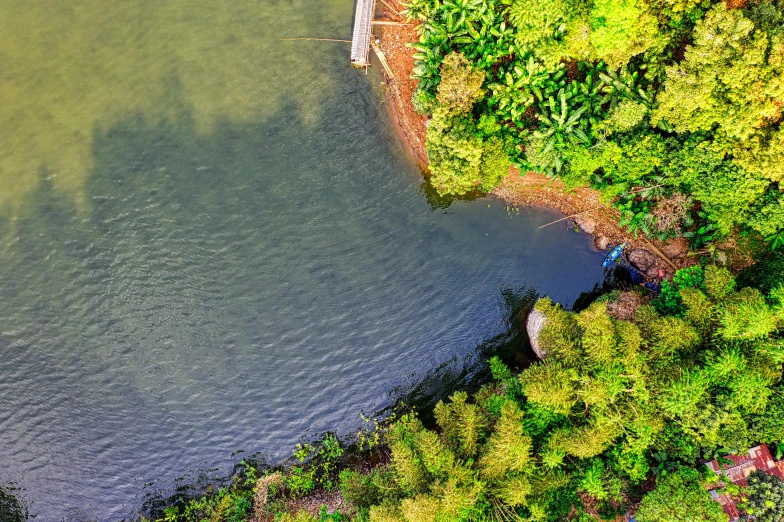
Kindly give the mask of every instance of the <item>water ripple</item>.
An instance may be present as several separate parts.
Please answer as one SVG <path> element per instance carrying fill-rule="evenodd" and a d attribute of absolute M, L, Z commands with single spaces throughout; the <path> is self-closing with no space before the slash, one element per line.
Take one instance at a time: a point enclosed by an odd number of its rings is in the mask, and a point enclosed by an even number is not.
<path fill-rule="evenodd" d="M 0 486 L 17 482 L 40 520 L 118 520 L 140 505 L 146 481 L 169 490 L 178 476 L 213 469 L 224 474 L 236 460 L 235 450 L 285 458 L 299 440 L 326 430 L 355 431 L 361 410 L 369 414 L 391 402 L 390 390 L 413 383 L 441 365 L 456 366 L 475 357 L 478 345 L 504 328 L 500 291 L 533 288 L 567 304 L 602 278 L 599 254 L 591 250 L 589 238 L 555 226 L 542 235 L 537 226 L 555 219 L 552 211 L 524 208 L 520 216 L 509 218 L 502 204 L 481 200 L 432 211 L 420 189 L 421 177 L 402 153 L 383 107 L 363 76 L 346 67 L 341 55 L 327 66 L 336 80 L 316 121 L 285 105 L 270 118 L 243 124 L 220 121 L 208 130 L 197 128 L 187 114 L 163 120 L 132 116 L 109 129 L 96 130 L 92 172 L 83 189 L 87 208 L 80 208 L 44 183 L 21 203 L 22 212 L 0 249 Z M 301 76 L 269 81 L 295 83 L 307 77 Z"/>

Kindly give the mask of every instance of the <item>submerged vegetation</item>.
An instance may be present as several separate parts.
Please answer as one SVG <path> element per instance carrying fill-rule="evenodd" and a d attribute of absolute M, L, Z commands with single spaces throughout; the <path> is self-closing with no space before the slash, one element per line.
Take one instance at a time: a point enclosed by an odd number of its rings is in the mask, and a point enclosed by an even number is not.
<path fill-rule="evenodd" d="M 784 29 L 782 7 L 780 0 L 544 0 L 410 0 L 407 11 L 408 19 L 420 22 L 414 76 L 420 81 L 413 101 L 418 111 L 431 115 L 426 138 L 433 184 L 442 194 L 491 190 L 509 171 L 509 163 L 560 179 L 569 187 L 592 186 L 621 211 L 621 223 L 631 231 L 662 238 L 685 235 L 696 245 L 726 237 L 736 229 L 757 233 L 776 248 L 784 244 L 784 171 L 778 158 L 784 153 L 784 131 L 781 126 L 784 97 Z"/>
<path fill-rule="evenodd" d="M 779 453 L 784 452 L 784 336 L 784 273 L 767 292 L 739 284 L 726 269 L 712 266 L 684 269 L 654 303 L 638 307 L 633 321 L 616 319 L 607 311 L 614 294 L 606 295 L 579 312 L 568 311 L 544 297 L 534 306 L 548 318 L 539 339 L 548 356 L 516 374 L 496 356 L 489 361 L 493 379 L 475 393 L 457 392 L 432 410 L 436 425 L 428 428 L 414 411 L 392 417 L 361 434 L 350 459 L 332 435 L 313 445 L 297 447 L 297 465 L 257 476 L 254 469 L 213 497 L 214 507 L 205 507 L 206 498 L 167 512 L 164 521 L 233 520 L 236 512 L 255 520 L 407 522 L 613 520 L 634 508 L 639 522 L 727 521 L 718 503 L 712 501 L 705 485 L 717 483 L 716 476 L 699 465 L 707 460 L 746 450 L 757 443 L 767 443 Z M 748 515 L 778 512 L 784 493 L 784 483 L 759 476 L 742 493 Z M 315 490 L 340 493 L 344 503 L 336 513 L 304 511 L 297 500 Z"/>

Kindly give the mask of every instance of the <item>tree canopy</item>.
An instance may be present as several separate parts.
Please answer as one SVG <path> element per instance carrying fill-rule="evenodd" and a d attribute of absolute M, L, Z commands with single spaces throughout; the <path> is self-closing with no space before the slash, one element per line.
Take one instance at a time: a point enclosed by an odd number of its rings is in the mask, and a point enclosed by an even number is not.
<path fill-rule="evenodd" d="M 685 269 L 654 304 L 639 307 L 632 322 L 610 317 L 607 306 L 615 297 L 610 293 L 579 312 L 566 311 L 545 297 L 535 307 L 548 318 L 539 338 L 547 357 L 514 375 L 497 357 L 490 364 L 495 380 L 471 396 L 461 391 L 434 408 L 438 430 L 427 430 L 415 415 L 405 415 L 390 431 L 390 471 L 395 478 L 386 497 L 369 508 L 369 521 L 580 520 L 610 519 L 641 499 L 636 518 L 641 522 L 726 521 L 727 517 L 705 488 L 707 480 L 697 469 L 698 461 L 745 450 L 755 443 L 782 443 L 781 421 L 784 404 L 781 367 L 784 362 L 784 284 L 780 281 L 767 295 L 747 286 L 740 289 L 727 269 L 711 266 Z M 780 491 L 763 480 L 750 487 L 747 505 L 761 512 Z M 657 477 L 656 488 L 643 496 L 641 484 L 651 476 Z"/>
<path fill-rule="evenodd" d="M 736 228 L 752 231 L 776 246 L 784 244 L 784 197 L 782 193 L 784 141 L 781 125 L 784 96 L 784 34 L 780 1 L 726 2 L 711 0 L 412 0 L 406 12 L 411 20 L 421 20 L 414 75 L 419 81 L 414 103 L 421 112 L 434 115 L 426 136 L 434 186 L 441 194 L 491 190 L 508 173 L 508 163 L 560 178 L 569 186 L 591 186 L 601 191 L 603 198 L 621 210 L 621 222 L 628 230 L 663 238 L 684 235 L 696 246 L 727 236 Z M 463 98 L 459 108 L 444 92 L 476 93 Z"/>

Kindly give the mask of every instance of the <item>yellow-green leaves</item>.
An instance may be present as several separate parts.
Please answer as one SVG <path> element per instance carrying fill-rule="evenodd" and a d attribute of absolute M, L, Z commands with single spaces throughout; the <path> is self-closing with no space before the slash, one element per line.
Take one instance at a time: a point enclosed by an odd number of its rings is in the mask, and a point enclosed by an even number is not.
<path fill-rule="evenodd" d="M 718 333 L 726 340 L 748 340 L 764 338 L 776 330 L 778 326 L 778 317 L 769 307 L 761 293 L 757 289 L 745 288 L 730 297 L 720 312 Z"/>
<path fill-rule="evenodd" d="M 581 342 L 586 355 L 593 364 L 600 366 L 612 363 L 617 353 L 618 347 L 613 320 L 609 317 L 605 303 L 594 302 L 588 308 L 577 315 L 577 322 L 582 331 Z"/>
<path fill-rule="evenodd" d="M 440 68 L 441 81 L 438 86 L 436 99 L 440 105 L 457 114 L 466 114 L 470 112 L 474 104 L 483 98 L 484 94 L 482 87 L 485 77 L 484 73 L 474 68 L 462 53 L 453 52 L 445 57 Z"/>
<path fill-rule="evenodd" d="M 462 457 L 469 458 L 474 456 L 478 450 L 480 438 L 486 427 L 486 422 L 478 406 L 467 402 L 468 396 L 466 392 L 456 392 L 451 398 L 451 403 L 438 402 L 434 410 L 434 415 L 439 425 L 443 429 L 443 433 L 453 450 Z"/>
<path fill-rule="evenodd" d="M 576 373 L 568 368 L 562 362 L 551 362 L 547 363 L 538 363 L 531 366 L 519 375 L 519 380 L 529 401 L 546 406 L 559 413 L 568 414 L 576 403 L 577 399 L 574 381 L 577 377 Z"/>
<path fill-rule="evenodd" d="M 482 475 L 491 480 L 498 480 L 508 474 L 520 473 L 526 470 L 531 458 L 531 438 L 524 433 L 522 423 L 523 414 L 515 402 L 508 400 L 502 409 L 501 416 L 495 427 L 494 431 L 488 441 L 480 461 Z"/>
<path fill-rule="evenodd" d="M 546 321 L 539 334 L 539 341 L 541 346 L 547 346 L 546 352 L 559 359 L 567 361 L 577 360 L 582 354 L 579 341 L 579 328 L 573 313 L 563 310 L 561 306 L 544 297 L 536 302 L 535 309 L 545 315 Z"/>
<path fill-rule="evenodd" d="M 770 42 L 766 33 L 755 30 L 754 23 L 743 15 L 741 9 L 727 9 L 725 2 L 718 2 L 695 27 L 694 44 L 688 48 L 681 63 L 668 68 L 664 92 L 658 96 L 659 106 L 653 116 L 653 124 L 662 119 L 668 121 L 679 132 L 709 131 L 716 125 L 724 136 L 744 143 L 760 129 L 777 121 L 781 116 L 780 107 L 784 99 L 784 64 L 781 59 L 781 45 L 774 45 L 769 55 Z"/>
<path fill-rule="evenodd" d="M 612 68 L 616 69 L 624 65 L 633 57 L 663 42 L 663 37 L 658 30 L 658 22 L 655 16 L 647 11 L 645 3 L 641 0 L 596 0 L 590 14 L 591 33 L 590 42 L 594 49 L 597 57 L 607 62 Z"/>

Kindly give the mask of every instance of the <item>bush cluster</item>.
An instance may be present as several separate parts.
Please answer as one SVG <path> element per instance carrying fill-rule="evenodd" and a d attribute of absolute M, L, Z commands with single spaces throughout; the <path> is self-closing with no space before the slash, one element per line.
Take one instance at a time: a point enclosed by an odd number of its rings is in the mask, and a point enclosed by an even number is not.
<path fill-rule="evenodd" d="M 388 432 L 391 462 L 366 475 L 352 471 L 341 476 L 343 491 L 356 505 L 366 509 L 370 522 L 470 521 L 481 520 L 610 520 L 643 498 L 637 515 L 640 522 L 727 521 L 726 517 L 705 489 L 706 478 L 695 470 L 701 460 L 746 450 L 755 443 L 783 443 L 784 388 L 781 381 L 784 358 L 784 286 L 778 286 L 767 295 L 748 287 L 739 289 L 727 269 L 713 267 L 687 269 L 676 276 L 677 307 L 640 306 L 633 321 L 620 321 L 608 315 L 606 304 L 598 301 L 579 313 L 566 311 L 545 298 L 535 306 L 548 317 L 539 339 L 548 357 L 515 375 L 496 358 L 490 362 L 495 381 L 471 396 L 460 391 L 434 409 L 438 430 L 426 429 L 415 415 L 404 415 Z M 751 510 L 773 498 L 763 483 L 750 487 L 747 504 Z M 642 497 L 641 484 L 652 476 L 659 477 L 657 489 Z"/>
<path fill-rule="evenodd" d="M 784 172 L 780 158 L 784 151 L 784 131 L 781 126 L 784 91 L 784 27 L 780 0 L 759 0 L 727 3 L 716 0 L 411 0 L 407 12 L 409 19 L 420 21 L 414 76 L 420 81 L 414 102 L 418 110 L 433 115 L 426 137 L 435 188 L 441 193 L 461 194 L 492 189 L 507 172 L 509 163 L 558 177 L 571 186 L 592 185 L 622 212 L 622 224 L 631 230 L 663 238 L 686 234 L 697 245 L 726 236 L 737 227 L 749 229 L 767 239 L 773 247 L 784 245 Z"/>

